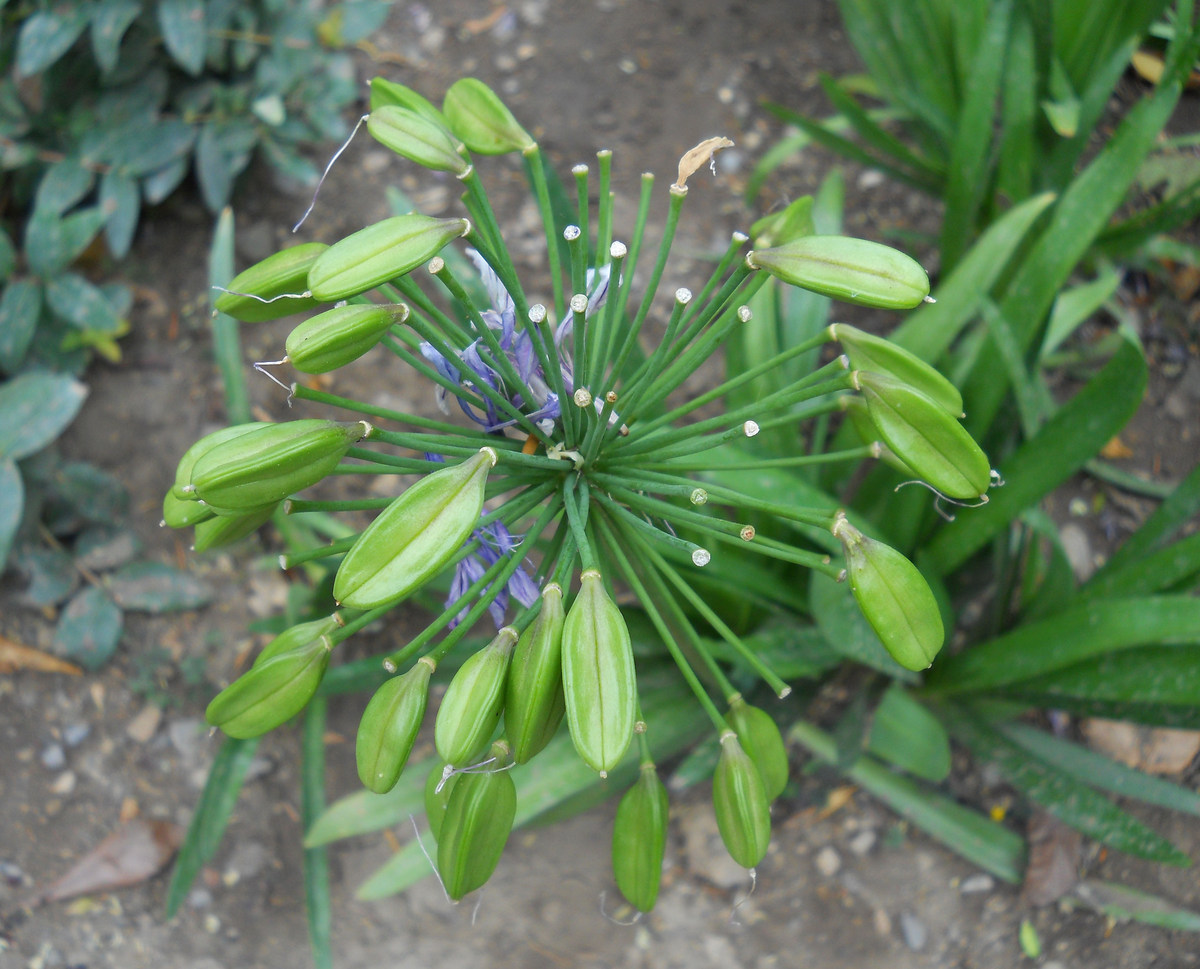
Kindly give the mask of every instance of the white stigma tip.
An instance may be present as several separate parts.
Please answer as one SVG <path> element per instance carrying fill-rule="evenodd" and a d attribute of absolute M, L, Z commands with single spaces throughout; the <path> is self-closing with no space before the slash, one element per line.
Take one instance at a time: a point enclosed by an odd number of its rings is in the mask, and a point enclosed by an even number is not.
<path fill-rule="evenodd" d="M 759 425 L 754 420 L 748 420 L 743 425 L 742 431 L 746 437 L 751 438 L 755 436 L 759 433 L 760 429 Z"/>
<path fill-rule="evenodd" d="M 535 324 L 539 324 L 545 320 L 547 312 L 546 308 L 543 304 L 538 303 L 533 305 L 529 308 L 528 316 L 530 321 Z"/>
<path fill-rule="evenodd" d="M 685 305 L 691 301 L 693 295 L 690 289 L 682 287 L 675 291 L 675 299 L 678 304 Z"/>
<path fill-rule="evenodd" d="M 427 268 L 428 268 L 429 273 L 435 275 L 441 273 L 445 267 L 445 263 L 443 257 L 437 256 L 430 260 Z"/>
<path fill-rule="evenodd" d="M 570 300 L 570 308 L 575 313 L 581 314 L 586 312 L 588 305 L 588 299 L 586 294 L 574 294 Z"/>
<path fill-rule="evenodd" d="M 743 323 L 747 323 L 753 319 L 753 313 L 748 306 L 743 305 L 737 308 L 737 313 L 739 320 Z"/>
<path fill-rule="evenodd" d="M 749 236 L 745 233 L 740 231 L 735 231 L 732 235 L 732 241 L 739 244 L 743 244 L 749 240 Z"/>
<path fill-rule="evenodd" d="M 572 174 L 577 175 L 582 175 L 588 173 L 589 169 L 587 165 L 580 162 L 571 168 Z"/>
<path fill-rule="evenodd" d="M 701 548 L 697 548 L 692 552 L 691 557 L 693 564 L 698 567 L 702 567 L 708 564 L 711 560 L 711 554 L 707 549 Z"/>
<path fill-rule="evenodd" d="M 566 241 L 571 242 L 577 240 L 581 234 L 581 230 L 579 226 L 573 225 L 568 225 L 563 232 L 563 237 Z"/>
<path fill-rule="evenodd" d="M 390 659 L 385 659 L 382 664 L 385 671 L 393 675 L 397 670 L 397 665 Z"/>
<path fill-rule="evenodd" d="M 586 388 L 581 387 L 575 390 L 573 394 L 573 400 L 576 405 L 582 408 L 590 406 L 593 402 L 593 397 L 590 391 Z"/>
<path fill-rule="evenodd" d="M 627 254 L 627 248 L 625 244 L 619 241 L 614 241 L 610 246 L 610 257 L 613 259 L 623 259 Z"/>
<path fill-rule="evenodd" d="M 617 403 L 618 397 L 617 393 L 610 389 L 605 395 L 605 401 L 609 404 L 614 405 Z"/>
<path fill-rule="evenodd" d="M 755 528 L 753 526 L 747 525 L 740 530 L 739 534 L 743 541 L 750 542 L 755 538 L 756 532 Z"/>
<path fill-rule="evenodd" d="M 703 488 L 696 488 L 690 493 L 690 502 L 696 505 L 704 505 L 708 499 L 708 494 Z"/>

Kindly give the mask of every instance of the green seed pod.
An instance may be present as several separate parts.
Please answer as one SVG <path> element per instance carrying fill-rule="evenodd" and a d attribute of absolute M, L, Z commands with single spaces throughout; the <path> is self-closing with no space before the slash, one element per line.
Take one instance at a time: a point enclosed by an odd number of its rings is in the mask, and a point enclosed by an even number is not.
<path fill-rule="evenodd" d="M 759 769 L 743 749 L 735 733 L 731 731 L 721 736 L 721 753 L 713 778 L 713 804 L 719 831 L 727 850 L 734 861 L 748 869 L 756 867 L 765 856 L 770 838 L 769 804 Z"/>
<path fill-rule="evenodd" d="M 503 769 L 509 754 L 506 743 L 498 742 L 492 746 L 492 755 L 496 760 L 491 769 L 460 774 L 450 793 L 438 840 L 437 867 L 447 894 L 456 901 L 486 883 L 499 861 L 513 825 L 516 807 L 516 789 L 508 770 Z"/>
<path fill-rule="evenodd" d="M 415 112 L 438 124 L 445 125 L 440 111 L 427 99 L 411 88 L 378 76 L 370 82 L 369 108 L 372 113 L 386 106 L 398 106 Z"/>
<path fill-rule="evenodd" d="M 215 513 L 211 508 L 196 500 L 184 500 L 176 496 L 172 490 L 167 492 L 164 498 L 162 524 L 176 529 L 194 526 L 213 517 Z"/>
<path fill-rule="evenodd" d="M 429 828 L 435 840 L 439 841 L 446 810 L 452 790 L 461 774 L 454 773 L 448 777 L 444 777 L 445 763 L 438 761 L 428 775 L 424 791 L 424 801 Z"/>
<path fill-rule="evenodd" d="M 336 243 L 317 259 L 308 273 L 308 286 L 315 298 L 321 301 L 334 302 L 363 293 L 379 285 L 404 275 L 433 257 L 452 240 L 470 232 L 470 223 L 464 219 L 436 219 L 413 213 L 388 218 L 360 230 Z"/>
<path fill-rule="evenodd" d="M 632 740 L 636 715 L 636 683 L 631 638 L 620 610 L 607 594 L 600 573 L 588 569 L 581 576 L 581 589 L 565 619 L 562 642 L 562 666 L 567 720 L 573 743 L 581 759 L 604 777 L 620 762 Z"/>
<path fill-rule="evenodd" d="M 505 708 L 505 735 L 511 745 L 514 759 L 517 763 L 525 763 L 544 748 L 557 731 L 566 710 L 562 676 L 562 635 L 565 618 L 561 586 L 552 582 L 542 590 L 540 611 L 534 621 L 522 634 L 515 648 L 508 675 Z"/>
<path fill-rule="evenodd" d="M 518 637 L 513 627 L 503 627 L 489 644 L 466 660 L 454 676 L 442 699 L 435 722 L 435 745 L 440 758 L 454 767 L 463 767 L 473 763 L 491 740 L 503 710 L 507 673 L 513 649 Z"/>
<path fill-rule="evenodd" d="M 206 713 L 207 722 L 222 729 L 228 736 L 238 739 L 256 737 L 277 727 L 302 710 L 316 692 L 326 670 L 332 645 L 327 637 L 323 636 L 273 656 L 265 662 L 257 664 L 218 694 L 209 704 Z"/>
<path fill-rule="evenodd" d="M 494 451 L 485 447 L 468 460 L 427 475 L 394 500 L 365 530 L 341 562 L 334 583 L 334 599 L 354 608 L 373 608 L 403 598 L 438 573 L 460 547 L 480 519 L 487 473 L 497 460 Z"/>
<path fill-rule="evenodd" d="M 356 360 L 378 344 L 393 325 L 403 324 L 410 311 L 405 304 L 383 305 L 340 305 L 306 320 L 291 331 L 285 342 L 287 360 L 300 372 L 310 374 L 327 373 Z"/>
<path fill-rule="evenodd" d="M 854 304 L 891 309 L 907 309 L 919 305 L 929 293 L 929 277 L 917 262 L 899 251 L 877 243 L 850 237 L 813 235 L 799 238 L 771 249 L 757 249 L 747 254 L 746 260 L 751 269 L 763 269 L 787 283 Z"/>
<path fill-rule="evenodd" d="M 773 801 L 782 793 L 787 783 L 789 771 L 789 762 L 785 744 L 777 724 L 766 711 L 748 704 L 740 695 L 736 695 L 731 701 L 726 720 L 736 733 L 743 749 L 759 769 L 768 801 Z"/>
<path fill-rule="evenodd" d="M 794 239 L 814 235 L 815 229 L 812 213 L 814 201 L 810 194 L 796 199 L 782 210 L 760 218 L 751 227 L 750 235 L 756 248 L 768 248 L 788 242 Z"/>
<path fill-rule="evenodd" d="M 524 152 L 536 147 L 536 142 L 520 125 L 510 111 L 489 87 L 476 78 L 462 78 L 454 83 L 446 93 L 443 103 L 443 113 L 450 128 L 470 151 L 485 155 L 497 155 L 517 151 Z"/>
<path fill-rule="evenodd" d="M 973 500 L 981 498 L 991 484 L 990 466 L 986 456 L 963 426 L 941 406 L 919 391 L 889 376 L 856 370 L 851 378 L 866 400 L 869 413 L 882 441 L 921 478 L 942 494 L 952 499 Z"/>
<path fill-rule="evenodd" d="M 218 445 L 235 439 L 260 428 L 270 426 L 270 422 L 250 422 L 225 427 L 204 436 L 192 444 L 184 454 L 178 463 L 171 493 L 178 499 L 188 501 L 197 501 L 198 497 L 192 484 L 192 473 L 196 463 L 200 458 Z"/>
<path fill-rule="evenodd" d="M 352 444 L 363 437 L 371 428 L 366 422 L 341 423 L 316 419 L 305 419 L 265 426 L 214 447 L 199 458 L 193 469 L 191 482 L 197 495 L 217 512 L 247 513 L 282 499 L 316 483 L 335 469 Z"/>
<path fill-rule="evenodd" d="M 939 609 L 929 585 L 916 567 L 899 552 L 862 534 L 839 511 L 831 531 L 843 544 L 851 589 L 860 609 L 892 657 L 905 668 L 916 671 L 927 668 L 943 645 L 944 631 Z"/>
<path fill-rule="evenodd" d="M 652 764 L 642 764 L 637 782 L 624 795 L 619 803 L 613 825 L 612 864 L 616 883 L 623 896 L 639 911 L 648 912 L 654 907 L 660 886 L 668 820 L 668 792 Z"/>
<path fill-rule="evenodd" d="M 828 328 L 829 337 L 840 342 L 849 360 L 852 369 L 888 375 L 926 395 L 956 418 L 964 417 L 962 396 L 956 387 L 938 371 L 917 356 L 889 341 L 844 323 L 835 323 Z"/>
<path fill-rule="evenodd" d="M 250 535 L 271 519 L 279 504 L 275 503 L 235 517 L 219 516 L 200 522 L 195 527 L 193 549 L 198 553 L 232 544 Z"/>
<path fill-rule="evenodd" d="M 254 660 L 253 666 L 258 666 L 278 655 L 326 637 L 344 624 L 337 613 L 324 618 L 294 625 L 276 636 L 264 646 Z"/>
<path fill-rule="evenodd" d="M 440 120 L 434 120 L 416 111 L 398 106 L 384 106 L 372 111 L 367 120 L 368 131 L 378 141 L 398 154 L 430 170 L 450 172 L 458 176 L 464 175 L 470 168 L 470 162 L 458 152 L 462 146 Z"/>
<path fill-rule="evenodd" d="M 243 322 L 258 322 L 276 319 L 316 306 L 319 301 L 307 293 L 309 271 L 319 256 L 329 248 L 325 243 L 311 242 L 287 248 L 277 252 L 235 276 L 214 304 L 216 310 Z"/>
<path fill-rule="evenodd" d="M 915 473 L 888 448 L 879 441 L 879 432 L 871 418 L 865 400 L 856 395 L 848 394 L 838 397 L 838 405 L 846 415 L 859 438 L 864 444 L 873 445 L 878 449 L 875 457 L 906 476 L 916 477 Z"/>
<path fill-rule="evenodd" d="M 427 658 L 420 658 L 406 674 L 391 678 L 379 687 L 365 708 L 356 736 L 356 759 L 359 778 L 366 788 L 378 794 L 387 793 L 395 786 L 407 762 L 423 720 L 434 663 Z"/>

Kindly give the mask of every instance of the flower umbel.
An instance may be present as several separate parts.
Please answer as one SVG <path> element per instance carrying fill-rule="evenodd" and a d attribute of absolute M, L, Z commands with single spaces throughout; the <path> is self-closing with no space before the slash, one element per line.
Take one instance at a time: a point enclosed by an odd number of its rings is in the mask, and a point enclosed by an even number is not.
<path fill-rule="evenodd" d="M 957 417 L 927 397 L 928 371 L 897 348 L 869 347 L 890 369 L 884 378 L 850 370 L 843 356 L 760 394 L 758 380 L 838 339 L 834 326 L 749 363 L 699 395 L 692 380 L 731 339 L 755 323 L 754 296 L 771 277 L 875 305 L 917 306 L 928 290 L 921 270 L 892 250 L 811 236 L 811 219 L 787 223 L 808 240 L 798 247 L 777 225 L 771 247 L 744 252 L 749 237 L 738 232 L 696 295 L 681 286 L 662 313 L 652 311 L 688 192 L 684 168 L 671 188 L 656 255 L 631 299 L 655 181 L 648 174 L 628 244 L 614 237 L 611 153 L 598 152 L 596 186 L 586 165 L 573 169 L 578 210 L 572 226 L 557 222 L 540 150 L 493 93 L 476 81 L 456 85 L 446 114 L 407 88 L 377 80 L 371 88 L 374 110 L 400 106 L 368 128 L 406 158 L 456 173 L 464 186 L 465 219 L 397 218 L 336 243 L 314 263 L 332 299 L 403 306 L 378 345 L 433 382 L 442 420 L 297 386 L 294 399 L 356 411 L 369 418 L 323 470 L 343 476 L 421 474 L 405 492 L 384 502 L 285 498 L 289 513 L 382 510 L 364 531 L 283 558 L 285 566 L 342 555 L 332 587 L 346 623 L 322 638 L 329 650 L 440 576 L 451 574 L 444 608 L 421 632 L 381 661 L 391 674 L 423 663 L 419 676 L 375 700 L 360 739 L 360 770 L 376 792 L 413 776 L 403 771 L 421 715 L 428 676 L 488 612 L 500 633 L 463 665 L 437 721 L 440 738 L 457 738 L 449 768 L 431 761 L 424 801 L 443 823 L 437 861 L 455 898 L 485 881 L 499 857 L 512 817 L 508 775 L 499 787 L 505 823 L 487 824 L 492 784 L 473 781 L 535 756 L 552 760 L 573 750 L 602 777 L 651 779 L 613 849 L 620 885 L 641 908 L 654 903 L 654 872 L 626 862 L 620 852 L 661 843 L 666 816 L 652 760 L 677 753 L 707 719 L 723 746 L 716 806 L 726 844 L 742 864 L 756 865 L 769 839 L 768 801 L 782 789 L 788 762 L 770 716 L 747 718 L 741 696 L 754 675 L 783 698 L 791 689 L 762 656 L 751 615 L 799 623 L 794 593 L 798 568 L 846 578 L 829 553 L 845 544 L 855 570 L 855 532 L 830 499 L 803 506 L 791 496 L 816 493 L 808 478 L 791 491 L 761 489 L 753 471 L 880 456 L 878 442 L 836 453 L 792 453 L 766 460 L 747 442 L 764 431 L 797 430 L 805 421 L 842 410 L 841 399 L 884 385 L 904 409 L 906 435 L 960 441 Z M 490 153 L 521 151 L 545 228 L 550 308 L 527 297 L 467 147 Z M 301 462 L 288 448 L 294 434 L 269 432 L 285 443 L 255 464 L 244 436 L 190 451 L 172 492 L 171 524 L 211 527 L 207 518 L 174 506 L 227 497 L 225 449 L 245 494 L 282 497 L 258 480 L 307 489 L 321 477 L 291 472 Z M 893 614 L 932 628 L 936 603 L 916 568 L 872 542 L 870 555 L 906 580 L 904 607 L 877 601 L 887 583 L 858 567 L 853 592 L 872 622 Z M 511 675 L 522 712 L 505 725 L 511 736 L 492 744 Z M 282 669 L 278 705 L 286 714 L 303 701 L 290 667 Z M 258 524 L 272 511 L 213 501 L 211 511 Z M 685 157 L 687 174 L 703 168 L 726 140 L 713 138 Z M 914 446 L 899 456 L 919 475 L 942 466 Z M 405 124 L 441 148 L 435 157 L 406 145 Z M 325 670 L 316 661 L 303 666 L 305 697 Z M 446 250 L 460 234 L 468 241 L 465 264 Z M 238 735 L 275 719 L 245 716 Z M 939 645 L 931 635 L 921 640 L 923 665 Z M 906 374 L 922 374 L 921 385 L 890 389 Z M 336 331 L 321 359 L 341 360 Z M 902 443 L 889 410 L 888 439 L 894 450 Z M 383 715 L 394 708 L 405 714 L 399 730 Z M 972 451 L 971 486 L 985 478 Z M 853 255 L 844 269 L 823 251 Z M 384 236 L 406 251 L 380 253 Z M 868 406 L 865 427 L 884 419 Z"/>

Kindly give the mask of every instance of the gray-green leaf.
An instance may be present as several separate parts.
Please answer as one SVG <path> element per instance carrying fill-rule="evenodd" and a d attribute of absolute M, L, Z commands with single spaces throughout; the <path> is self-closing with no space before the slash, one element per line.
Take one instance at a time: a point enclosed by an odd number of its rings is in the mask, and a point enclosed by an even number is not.
<path fill-rule="evenodd" d="M 158 18 L 166 48 L 177 63 L 193 76 L 199 75 L 204 65 L 207 43 L 204 7 L 202 0 L 160 0 L 158 7 Z"/>
<path fill-rule="evenodd" d="M 76 595 L 62 612 L 53 643 L 58 653 L 89 670 L 97 670 L 112 656 L 120 639 L 123 623 L 123 616 L 120 608 L 98 587 L 89 586 Z"/>
<path fill-rule="evenodd" d="M 57 438 L 76 415 L 87 393 L 85 386 L 68 375 L 37 372 L 20 375 L 0 387 L 0 456 L 17 460 L 41 450 Z"/>

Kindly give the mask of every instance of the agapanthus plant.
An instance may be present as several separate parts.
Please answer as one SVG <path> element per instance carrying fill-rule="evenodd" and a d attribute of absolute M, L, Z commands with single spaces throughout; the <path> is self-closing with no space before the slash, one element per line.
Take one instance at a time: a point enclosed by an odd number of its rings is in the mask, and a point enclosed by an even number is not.
<path fill-rule="evenodd" d="M 924 363 L 878 338 L 841 324 L 697 395 L 683 388 L 749 317 L 748 300 L 770 277 L 852 302 L 889 309 L 916 306 L 929 292 L 926 273 L 909 257 L 873 242 L 815 235 L 801 207 L 788 210 L 735 237 L 697 293 L 680 287 L 660 314 L 652 312 L 692 176 L 729 142 L 710 138 L 684 157 L 670 190 L 658 252 L 633 300 L 654 181 L 645 174 L 637 218 L 627 242 L 615 237 L 610 153 L 598 152 L 596 182 L 586 165 L 573 169 L 578 201 L 571 226 L 557 222 L 540 148 L 489 88 L 470 78 L 452 86 L 440 111 L 410 89 L 376 79 L 366 127 L 382 143 L 426 168 L 455 174 L 465 186 L 465 218 L 434 219 L 415 213 L 384 219 L 328 247 L 312 242 L 282 251 L 236 277 L 217 308 L 251 322 L 335 303 L 292 331 L 285 360 L 302 373 L 326 373 L 380 346 L 429 382 L 445 419 L 396 411 L 295 384 L 293 398 L 362 415 L 348 424 L 311 418 L 230 428 L 202 439 L 184 456 L 164 511 L 168 524 L 195 527 L 197 550 L 223 544 L 256 530 L 282 502 L 288 513 L 381 510 L 365 530 L 332 545 L 285 557 L 285 564 L 340 555 L 333 590 L 338 612 L 282 632 L 208 708 L 208 721 L 234 737 L 255 737 L 302 710 L 322 680 L 332 649 L 445 571 L 454 573 L 443 611 L 399 651 L 380 659 L 390 675 L 366 706 L 355 745 L 360 779 L 371 791 L 388 792 L 399 780 L 423 720 L 431 675 L 487 611 L 499 629 L 492 641 L 460 664 L 437 711 L 434 742 L 441 761 L 428 778 L 426 805 L 440 878 L 453 899 L 483 885 L 495 867 L 513 822 L 517 795 L 507 767 L 536 757 L 564 720 L 578 757 L 603 778 L 629 758 L 640 763 L 639 779 L 620 802 L 614 833 L 614 870 L 620 890 L 640 910 L 655 904 L 667 818 L 666 793 L 652 761 L 656 723 L 643 694 L 626 614 L 636 608 L 647 618 L 721 740 L 712 793 L 719 830 L 734 860 L 751 870 L 762 860 L 770 837 L 769 806 L 787 781 L 787 757 L 774 720 L 742 697 L 730 669 L 750 670 L 782 698 L 789 687 L 738 633 L 712 590 L 749 588 L 750 555 L 806 567 L 843 580 L 894 659 L 909 669 L 924 669 L 943 644 L 936 600 L 918 570 L 900 554 L 863 533 L 837 508 L 769 503 L 703 477 L 719 453 L 726 469 L 761 467 L 748 443 L 760 430 L 847 410 L 866 434 L 862 448 L 783 459 L 796 465 L 884 456 L 952 502 L 983 501 L 990 482 L 989 462 L 960 425 L 961 400 L 952 386 Z M 534 302 L 518 278 L 472 158 L 519 151 L 546 227 L 549 305 Z M 844 351 L 800 381 L 732 410 L 709 407 L 785 361 L 836 340 Z M 422 476 L 394 499 L 335 501 L 296 498 L 328 475 L 403 475 Z M 470 263 L 438 255 L 462 238 Z"/>

